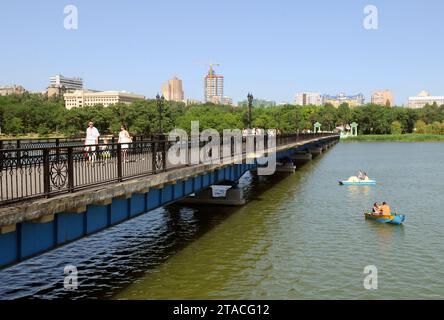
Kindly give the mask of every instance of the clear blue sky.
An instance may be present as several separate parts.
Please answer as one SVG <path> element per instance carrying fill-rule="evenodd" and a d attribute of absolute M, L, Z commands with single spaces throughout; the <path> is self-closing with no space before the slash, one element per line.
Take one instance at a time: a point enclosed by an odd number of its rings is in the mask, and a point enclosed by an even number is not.
<path fill-rule="evenodd" d="M 398 104 L 404 103 L 407 97 L 425 89 L 436 95 L 444 93 L 444 26 L 442 19 L 444 12 L 444 0 L 413 1 L 409 0 L 338 0 L 334 1 L 318 0 L 303 1 L 291 0 L 230 0 L 106 1 L 61 0 L 29 1 L 16 0 L 2 2 L 0 10 L 1 49 L 0 54 L 0 85 L 18 83 L 33 91 L 43 91 L 48 84 L 50 75 L 58 73 L 68 76 L 83 76 L 87 88 L 102 90 L 126 90 L 154 97 L 160 90 L 161 83 L 175 75 L 183 80 L 186 97 L 203 100 L 203 78 L 207 67 L 196 62 L 211 60 L 222 64 L 215 70 L 225 76 L 225 95 L 232 96 L 235 102 L 244 98 L 250 90 L 256 97 L 291 102 L 297 91 L 312 91 L 333 94 L 343 91 L 350 94 L 363 92 L 368 102 L 372 89 L 388 88 L 394 91 Z M 379 30 L 367 30 L 363 27 L 364 7 L 370 4 L 379 8 Z M 63 8 L 69 4 L 77 6 L 79 13 L 79 30 L 65 30 Z"/>

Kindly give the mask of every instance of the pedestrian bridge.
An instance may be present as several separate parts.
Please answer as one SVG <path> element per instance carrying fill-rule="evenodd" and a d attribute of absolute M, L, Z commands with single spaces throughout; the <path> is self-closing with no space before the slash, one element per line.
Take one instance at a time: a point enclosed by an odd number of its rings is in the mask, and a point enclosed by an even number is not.
<path fill-rule="evenodd" d="M 128 148 L 116 143 L 96 145 L 94 151 L 87 153 L 79 142 L 69 141 L 62 143 L 47 141 L 43 145 L 38 143 L 12 144 L 0 143 L 0 158 L 0 268 L 11 265 L 112 226 L 162 206 L 181 200 L 189 200 L 188 196 L 194 194 L 196 202 L 220 205 L 239 205 L 243 203 L 241 192 L 236 187 L 237 182 L 246 171 L 255 171 L 266 165 L 263 161 L 265 156 L 275 155 L 277 162 L 276 172 L 292 172 L 295 161 L 307 161 L 337 143 L 340 135 L 330 133 L 278 135 L 272 139 L 266 137 L 261 149 L 255 138 L 243 137 L 239 149 L 232 138 L 229 142 L 229 157 L 221 153 L 217 162 L 193 164 L 190 156 L 186 157 L 186 163 L 174 164 L 167 158 L 168 150 L 178 143 L 165 140 L 141 140 L 129 144 Z M 214 199 L 208 191 L 210 186 L 220 184 L 232 186 L 224 199 Z M 192 142 L 187 142 L 186 146 L 188 156 L 192 151 Z M 252 153 L 248 145 L 255 147 Z M 204 148 L 204 143 L 198 146 Z"/>

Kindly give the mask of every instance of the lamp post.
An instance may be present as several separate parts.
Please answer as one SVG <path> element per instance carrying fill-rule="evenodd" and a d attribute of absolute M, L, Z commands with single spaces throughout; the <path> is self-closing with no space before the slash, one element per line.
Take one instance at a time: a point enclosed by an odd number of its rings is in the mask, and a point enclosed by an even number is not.
<path fill-rule="evenodd" d="M 163 109 L 164 101 L 165 99 L 163 95 L 161 96 L 160 97 L 158 93 L 156 96 L 157 104 L 157 110 L 159 114 L 159 135 L 163 135 L 163 123 L 162 125 L 163 117 Z"/>
<path fill-rule="evenodd" d="M 251 115 L 252 108 L 253 96 L 251 93 L 248 93 L 247 97 L 248 101 L 248 129 L 251 129 L 252 116 Z"/>

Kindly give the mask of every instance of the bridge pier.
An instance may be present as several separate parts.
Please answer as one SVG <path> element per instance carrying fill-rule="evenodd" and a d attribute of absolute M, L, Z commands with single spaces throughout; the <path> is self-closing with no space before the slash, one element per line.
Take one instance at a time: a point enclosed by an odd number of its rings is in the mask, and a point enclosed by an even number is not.
<path fill-rule="evenodd" d="M 243 193 L 242 189 L 232 186 L 231 188 L 226 190 L 226 195 L 223 197 L 213 197 L 213 191 L 211 187 L 206 188 L 201 191 L 197 192 L 194 196 L 190 196 L 180 200 L 176 203 L 180 204 L 201 205 L 207 205 L 230 206 L 239 206 L 243 205 L 247 202 L 243 197 Z"/>
<path fill-rule="evenodd" d="M 306 163 L 312 160 L 313 159 L 313 155 L 309 152 L 299 152 L 290 156 L 290 159 L 297 165 L 301 165 Z"/>
<path fill-rule="evenodd" d="M 312 155 L 313 157 L 317 156 L 323 153 L 321 152 L 323 151 L 321 147 L 312 147 L 308 150 Z"/>
<path fill-rule="evenodd" d="M 288 161 L 280 163 L 277 163 L 276 168 L 276 173 L 293 173 L 296 171 L 296 167 L 291 160 Z"/>

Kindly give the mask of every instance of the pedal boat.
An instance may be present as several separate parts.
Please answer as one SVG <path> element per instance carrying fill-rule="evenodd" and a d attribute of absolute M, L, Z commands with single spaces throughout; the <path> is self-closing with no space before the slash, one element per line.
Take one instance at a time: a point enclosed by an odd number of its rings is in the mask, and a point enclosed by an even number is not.
<path fill-rule="evenodd" d="M 405 215 L 400 214 L 396 214 L 388 216 L 384 216 L 379 214 L 367 213 L 365 213 L 365 218 L 369 220 L 373 220 L 378 222 L 381 223 L 388 223 L 398 225 L 402 224 L 405 220 Z"/>

